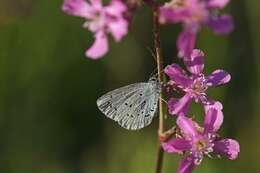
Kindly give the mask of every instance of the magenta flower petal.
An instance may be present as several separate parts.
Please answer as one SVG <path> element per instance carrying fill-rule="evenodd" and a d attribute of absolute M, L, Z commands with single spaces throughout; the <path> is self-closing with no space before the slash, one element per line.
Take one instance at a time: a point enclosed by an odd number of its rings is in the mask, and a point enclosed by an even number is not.
<path fill-rule="evenodd" d="M 107 13 L 113 16 L 120 16 L 125 12 L 127 11 L 127 8 L 125 4 L 120 0 L 112 0 L 109 5 L 110 6 L 106 6 L 105 9 Z"/>
<path fill-rule="evenodd" d="M 62 7 L 62 10 L 67 13 L 71 15 L 77 16 L 89 19 L 91 19 L 95 16 L 95 12 L 88 3 L 84 0 L 65 0 Z"/>
<path fill-rule="evenodd" d="M 193 74 L 197 74 L 195 75 L 201 74 L 204 68 L 204 54 L 201 50 L 197 49 L 193 49 L 189 59 L 186 59 L 185 63 L 187 67 L 187 69 Z"/>
<path fill-rule="evenodd" d="M 185 136 L 186 140 L 187 139 L 193 138 L 197 136 L 197 130 L 196 125 L 192 120 L 185 116 L 180 116 L 177 118 L 177 122 L 176 122 L 179 127 L 182 131 L 182 132 Z"/>
<path fill-rule="evenodd" d="M 190 86 L 190 85 L 192 82 L 188 77 L 184 70 L 178 65 L 176 64 L 171 64 L 173 65 L 168 65 L 165 69 L 164 71 L 170 78 L 172 80 L 179 85 L 186 87 Z"/>
<path fill-rule="evenodd" d="M 108 41 L 106 36 L 103 32 L 99 32 L 95 34 L 95 40 L 93 44 L 86 52 L 86 56 L 87 56 L 93 59 L 97 59 L 102 57 L 103 55 L 107 53 L 108 49 Z"/>
<path fill-rule="evenodd" d="M 206 124 L 206 123 L 210 125 L 211 124 L 211 128 L 209 130 L 205 130 L 204 133 L 211 132 L 215 132 L 219 130 L 223 122 L 224 116 L 223 117 L 223 113 L 222 111 L 223 107 L 221 103 L 217 101 L 216 101 L 209 104 L 204 105 L 204 109 L 205 115 L 206 115 L 204 120 L 204 124 Z M 217 112 L 217 116 L 216 114 L 215 119 L 212 115 L 213 111 L 207 112 L 212 109 L 215 109 Z M 208 114 L 209 112 L 209 116 Z M 210 123 L 211 121 L 212 123 Z M 216 121 L 213 121 L 214 120 Z"/>
<path fill-rule="evenodd" d="M 239 143 L 235 140 L 231 139 L 221 139 L 223 140 L 216 141 L 214 144 L 214 151 L 219 154 L 226 156 L 228 159 L 232 160 L 236 159 L 240 151 L 240 147 Z"/>
<path fill-rule="evenodd" d="M 215 33 L 220 34 L 225 34 L 230 32 L 233 31 L 234 27 L 233 18 L 229 15 L 224 15 L 217 17 L 213 17 L 209 18 L 208 22 L 207 23 L 208 25 Z"/>
<path fill-rule="evenodd" d="M 105 8 L 106 13 L 110 15 L 112 17 L 110 18 L 109 18 L 107 23 L 108 25 L 108 31 L 111 32 L 112 35 L 115 40 L 116 41 L 118 42 L 127 34 L 128 30 L 128 21 L 125 19 L 123 17 L 124 12 L 126 12 L 127 8 L 125 4 L 120 0 L 112 0 L 110 4 L 107 6 Z M 113 19 L 116 18 L 117 18 L 117 20 Z"/>
<path fill-rule="evenodd" d="M 183 57 L 186 58 L 190 57 L 191 52 L 194 48 L 195 47 L 197 30 L 196 27 L 186 27 L 180 34 L 178 37 L 177 42 L 177 47 L 179 51 L 179 57 Z"/>
<path fill-rule="evenodd" d="M 162 146 L 164 150 L 165 151 L 169 153 L 177 153 L 181 154 L 184 151 L 191 149 L 191 143 L 188 141 L 184 139 L 173 139 L 168 142 L 162 143 Z"/>
<path fill-rule="evenodd" d="M 101 10 L 103 8 L 102 5 L 102 0 L 89 0 L 93 8 L 97 10 Z"/>
<path fill-rule="evenodd" d="M 217 101 L 211 101 L 211 104 L 204 105 L 204 108 L 205 114 L 210 108 L 214 108 L 221 111 L 223 108 L 223 104 L 222 106 L 221 102 Z"/>
<path fill-rule="evenodd" d="M 220 8 L 220 9 L 225 7 L 229 2 L 229 0 L 208 0 L 207 5 L 207 7 L 212 8 Z"/>
<path fill-rule="evenodd" d="M 169 113 L 173 115 L 186 116 L 188 112 L 188 109 L 192 101 L 192 96 L 189 94 L 184 95 L 181 99 L 177 99 L 173 98 L 169 99 L 168 104 Z"/>
<path fill-rule="evenodd" d="M 228 83 L 231 79 L 231 78 L 230 74 L 223 70 L 217 69 L 219 70 L 216 70 L 211 74 L 207 77 L 207 85 L 210 86 L 215 86 L 222 85 Z"/>
<path fill-rule="evenodd" d="M 221 126 L 223 122 L 223 115 L 222 111 L 217 109 L 213 106 L 207 110 L 206 115 L 204 121 L 204 131 L 205 135 L 207 133 L 212 133 L 217 132 L 217 131 Z"/>
<path fill-rule="evenodd" d="M 87 0 L 91 2 L 91 4 L 99 6 L 102 6 L 102 0 Z"/>
<path fill-rule="evenodd" d="M 190 10 L 186 9 L 175 10 L 175 11 L 170 7 L 167 6 L 169 5 L 166 5 L 160 8 L 160 15 L 159 17 L 160 23 L 164 24 L 165 23 L 175 23 L 180 22 L 188 18 L 190 18 L 191 14 L 190 15 Z"/>
<path fill-rule="evenodd" d="M 193 170 L 195 166 L 193 157 L 189 156 L 187 157 L 186 157 L 180 161 L 178 168 L 178 173 L 192 173 Z"/>
<path fill-rule="evenodd" d="M 111 22 L 108 26 L 108 28 L 112 35 L 115 40 L 115 41 L 119 42 L 128 32 L 128 22 L 126 20 L 122 19 L 123 20 L 119 20 L 115 22 Z"/>

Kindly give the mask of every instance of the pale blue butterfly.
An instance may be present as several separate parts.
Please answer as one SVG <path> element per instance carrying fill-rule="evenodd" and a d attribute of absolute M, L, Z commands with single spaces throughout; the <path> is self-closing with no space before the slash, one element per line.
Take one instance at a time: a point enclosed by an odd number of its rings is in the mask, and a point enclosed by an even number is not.
<path fill-rule="evenodd" d="M 122 127 L 129 130 L 138 130 L 147 126 L 151 123 L 156 113 L 158 105 L 158 100 L 160 96 L 160 84 L 156 78 L 157 77 L 151 77 L 148 82 L 144 82 L 131 84 L 114 90 L 109 92 L 102 96 L 97 100 L 97 105 L 101 112 L 111 119 L 117 122 Z"/>

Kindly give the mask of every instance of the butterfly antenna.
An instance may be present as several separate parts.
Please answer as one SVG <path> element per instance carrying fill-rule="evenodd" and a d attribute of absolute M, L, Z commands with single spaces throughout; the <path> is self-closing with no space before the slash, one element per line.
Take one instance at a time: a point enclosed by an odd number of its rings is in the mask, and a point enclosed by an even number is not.
<path fill-rule="evenodd" d="M 168 102 L 164 99 L 162 97 L 158 98 L 163 101 L 167 106 L 168 104 Z M 166 115 L 165 113 L 164 118 L 167 119 L 168 115 L 167 117 L 167 113 Z"/>
<path fill-rule="evenodd" d="M 152 48 L 151 50 L 151 48 L 147 46 L 148 47 L 146 47 L 148 51 L 152 54 L 153 60 L 154 58 L 155 63 L 157 63 L 157 60 L 155 52 L 154 52 Z M 158 75 L 159 74 L 160 74 L 165 71 L 163 70 L 165 69 L 161 70 L 158 74 L 157 69 L 156 69 L 154 70 L 153 71 L 150 76 L 149 78 L 152 78 L 150 77 L 155 76 L 157 79 Z"/>
<path fill-rule="evenodd" d="M 168 104 L 168 102 L 162 98 L 160 97 L 161 100 L 166 104 Z"/>
<path fill-rule="evenodd" d="M 157 62 L 156 59 L 156 55 L 154 51 L 151 49 L 153 48 L 151 48 L 147 46 L 148 47 L 146 47 L 148 51 L 152 54 L 152 56 L 155 62 Z"/>

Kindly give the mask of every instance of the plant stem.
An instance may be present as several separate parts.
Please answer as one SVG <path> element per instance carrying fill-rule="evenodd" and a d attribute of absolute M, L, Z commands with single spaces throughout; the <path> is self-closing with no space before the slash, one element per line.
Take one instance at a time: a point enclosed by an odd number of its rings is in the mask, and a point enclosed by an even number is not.
<path fill-rule="evenodd" d="M 161 52 L 160 34 L 160 29 L 159 18 L 158 14 L 159 15 L 158 5 L 156 3 L 153 8 L 153 16 L 154 34 L 154 45 L 156 53 L 157 68 L 158 78 L 158 79 L 161 84 L 164 80 L 164 74 L 162 70 L 163 70 L 163 60 Z M 159 102 L 159 134 L 162 134 L 164 130 L 164 118 L 163 105 L 164 103 L 161 98 Z M 160 95 L 162 98 L 162 92 L 161 90 L 161 95 Z M 161 89 L 162 91 L 162 88 Z"/>
<path fill-rule="evenodd" d="M 159 13 L 159 7 L 157 3 L 155 1 L 153 4 L 153 17 L 154 37 L 154 45 L 156 53 L 157 67 L 158 79 L 160 83 L 163 83 L 164 81 L 164 73 L 162 72 L 163 68 L 163 60 L 161 52 L 160 33 Z M 164 133 L 164 107 L 164 103 L 162 99 L 159 99 L 159 123 L 158 132 L 159 136 Z M 164 152 L 160 144 L 161 143 L 159 143 L 157 155 L 156 168 L 156 173 L 161 173 L 163 162 L 163 158 Z M 160 97 L 162 98 L 162 89 L 161 87 Z"/>
<path fill-rule="evenodd" d="M 162 168 L 163 164 L 164 151 L 163 150 L 161 146 L 159 144 L 157 153 L 156 168 L 155 173 L 161 173 Z"/>

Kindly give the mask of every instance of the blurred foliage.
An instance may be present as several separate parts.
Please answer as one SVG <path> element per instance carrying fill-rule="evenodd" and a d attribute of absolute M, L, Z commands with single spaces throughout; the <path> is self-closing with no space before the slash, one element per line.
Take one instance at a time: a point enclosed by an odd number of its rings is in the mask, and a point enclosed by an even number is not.
<path fill-rule="evenodd" d="M 113 173 L 133 173 L 153 172 L 156 158 L 157 138 L 157 118 L 149 128 L 136 132 L 130 132 L 120 128 L 117 124 L 106 118 L 99 112 L 96 106 L 96 99 L 101 95 L 110 90 L 130 83 L 146 80 L 155 68 L 155 62 L 149 50 L 152 49 L 152 35 L 151 13 L 146 6 L 139 9 L 131 24 L 129 35 L 119 44 L 115 44 L 111 41 L 109 54 L 101 60 L 95 61 L 84 58 L 84 51 L 93 41 L 92 34 L 81 28 L 83 20 L 64 14 L 61 10 L 62 0 L 55 1 L 37 0 L 1 0 L 0 5 L 0 121 L 0 172 L 7 173 L 94 173 L 100 172 Z M 229 10 L 234 16 L 236 24 L 236 30 L 229 36 L 216 36 L 206 28 L 201 32 L 197 46 L 206 52 L 206 74 L 218 68 L 224 68 L 232 74 L 232 80 L 229 85 L 221 88 L 213 89 L 209 92 L 210 97 L 222 101 L 224 105 L 225 121 L 221 131 L 222 135 L 233 137 L 239 140 L 241 144 L 241 153 L 237 161 L 231 161 L 224 159 L 206 160 L 194 173 L 243 172 L 260 172 L 259 160 L 260 156 L 260 136 L 259 132 L 260 98 L 260 71 L 257 67 L 260 63 L 260 35 L 259 24 L 260 13 L 258 9 L 259 1 L 255 0 L 246 1 L 238 0 L 231 2 Z M 162 39 L 163 53 L 166 63 L 177 61 L 176 56 L 175 39 L 181 28 L 181 26 L 162 26 Z M 163 172 L 175 172 L 179 156 L 175 156 L 166 154 Z M 194 115 L 201 114 L 201 107 L 196 105 L 190 113 Z"/>

